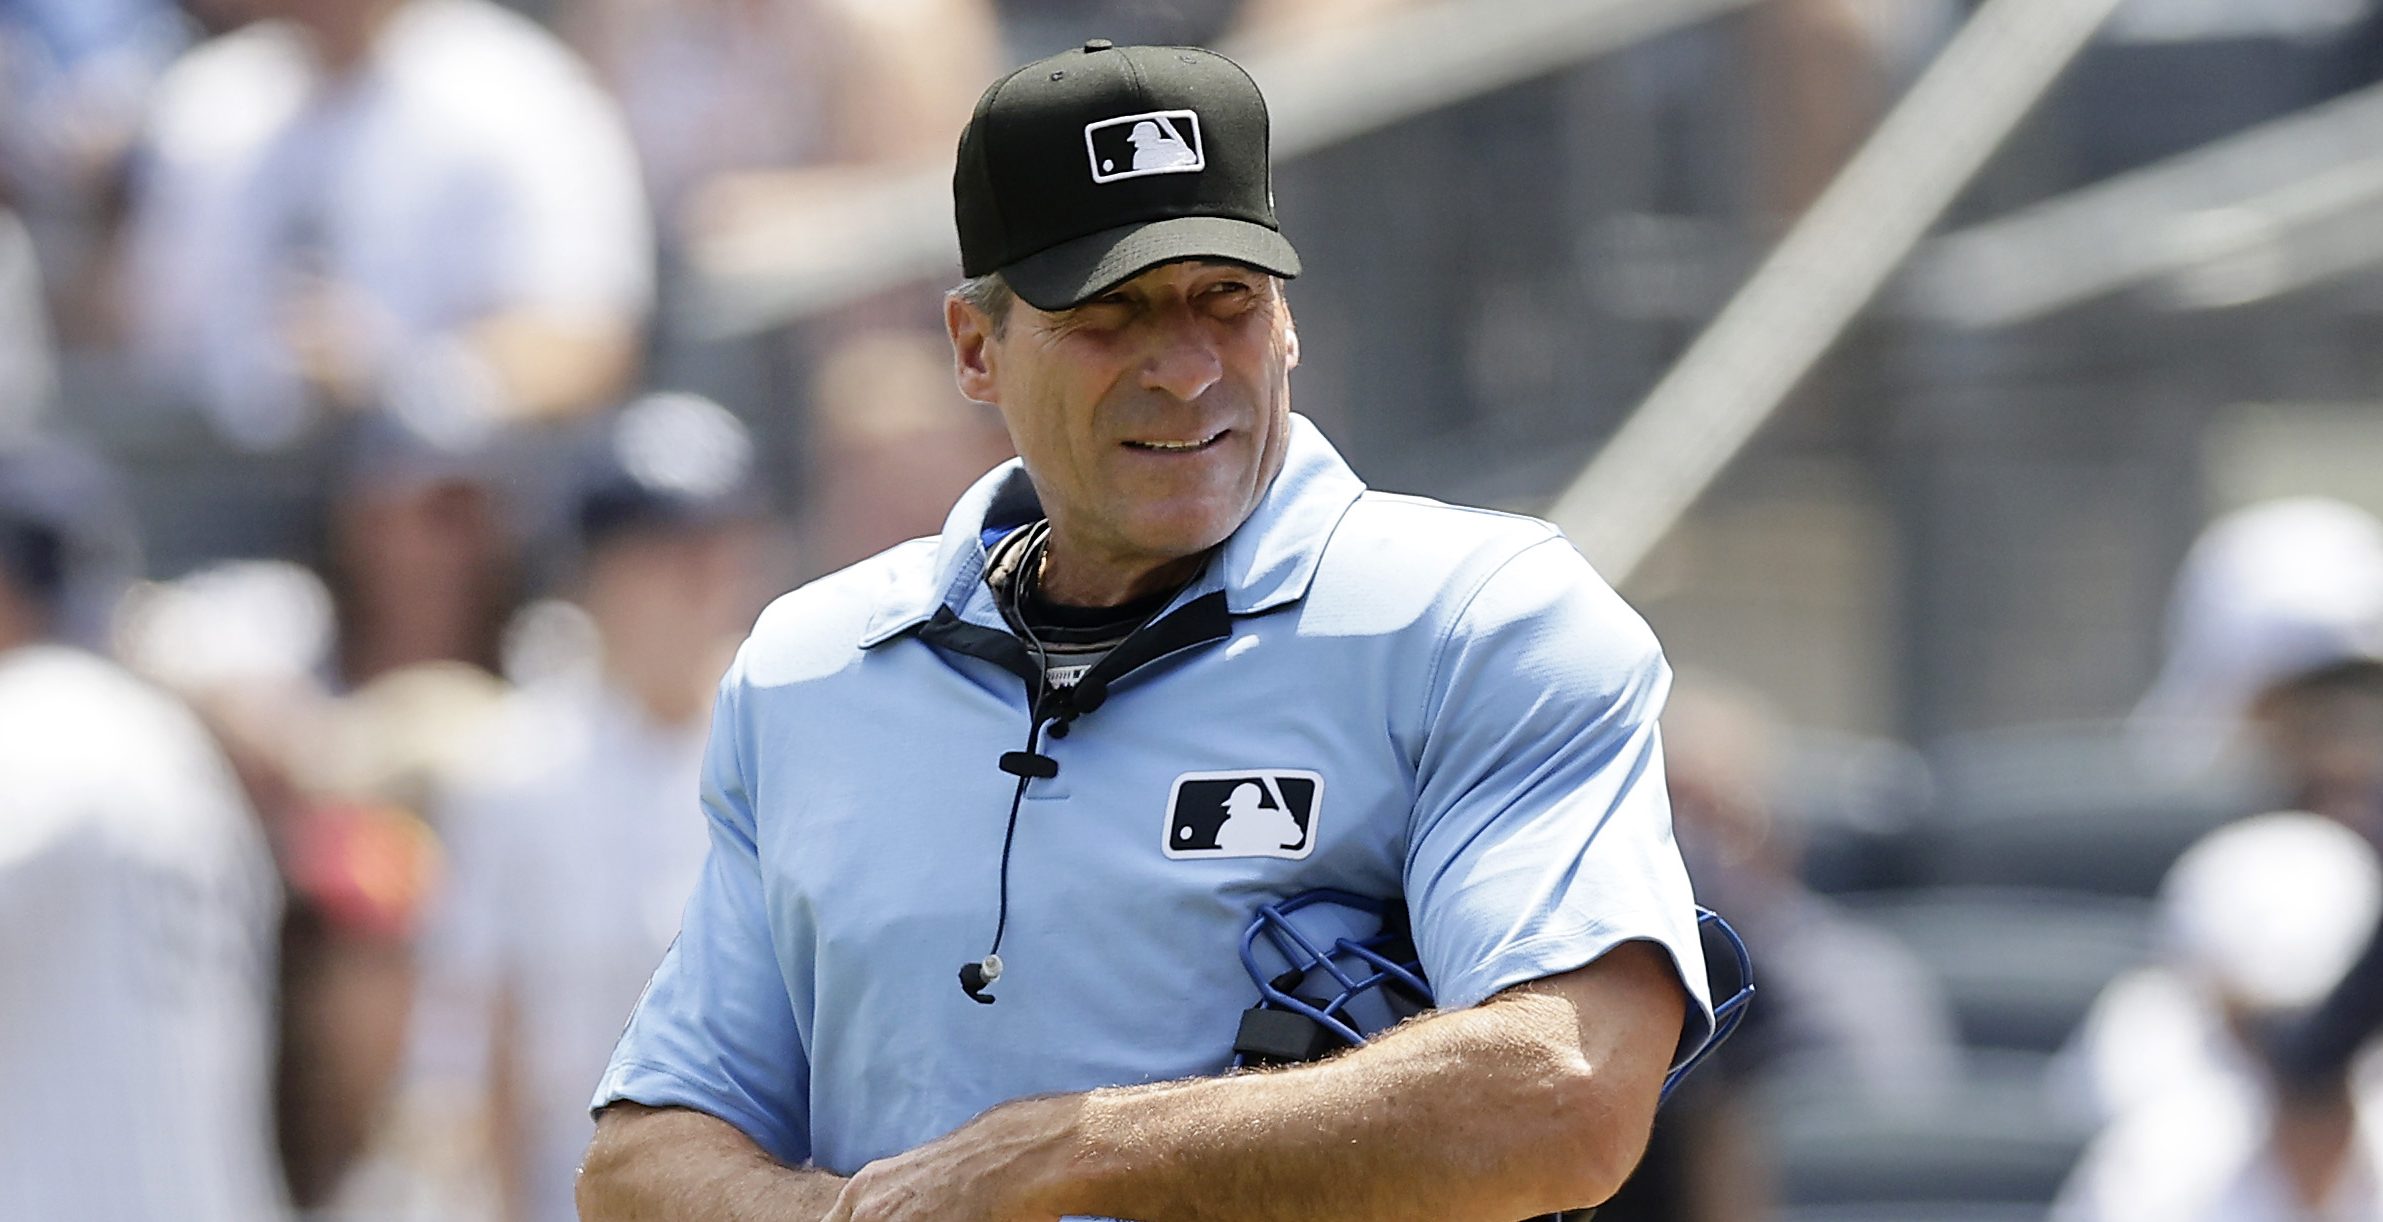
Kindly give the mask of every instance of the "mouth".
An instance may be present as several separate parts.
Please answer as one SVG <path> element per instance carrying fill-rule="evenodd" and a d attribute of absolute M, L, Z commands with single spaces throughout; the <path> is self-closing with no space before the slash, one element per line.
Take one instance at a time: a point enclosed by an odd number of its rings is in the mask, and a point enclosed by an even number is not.
<path fill-rule="evenodd" d="M 1179 440 L 1130 440 L 1123 443 L 1127 447 L 1153 453 L 1172 454 L 1186 454 L 1199 452 L 1208 449 L 1224 438 L 1231 430 L 1218 431 L 1205 437 Z"/>

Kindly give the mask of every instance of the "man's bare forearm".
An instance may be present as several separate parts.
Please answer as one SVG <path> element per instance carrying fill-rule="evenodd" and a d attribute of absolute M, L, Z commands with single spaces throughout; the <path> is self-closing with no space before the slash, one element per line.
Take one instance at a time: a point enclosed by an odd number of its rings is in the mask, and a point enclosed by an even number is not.
<path fill-rule="evenodd" d="M 1662 952 L 1633 943 L 1590 966 L 1501 996 L 1477 1008 L 1432 1016 L 1325 1063 L 1272 1072 L 1023 1100 L 997 1107 L 937 1142 L 863 1168 L 852 1180 L 831 1222 L 963 1218 L 1003 1220 L 1101 1215 L 1150 1222 L 1504 1222 L 1599 1203 L 1613 1192 L 1643 1152 L 1661 1080 L 1680 1029 L 1682 994 Z"/>
<path fill-rule="evenodd" d="M 817 1222 L 829 1212 L 843 1186 L 843 1178 L 819 1170 L 789 1168 L 773 1160 L 737 1128 L 705 1113 L 673 1108 L 655 1109 L 621 1102 L 604 1110 L 577 1185 L 577 1203 L 582 1222 Z"/>
<path fill-rule="evenodd" d="M 1333 1061 L 1276 1074 L 1096 1093 L 1087 1101 L 1084 1212 L 1164 1222 L 1476 1219 L 1499 1222 L 1599 1203 L 1617 1187 L 1643 1150 L 1659 1085 L 1679 1029 L 1681 996 L 1662 954 L 1643 944 L 1623 947 L 1573 979 L 1504 996 L 1475 1009 L 1435 1016 Z"/>

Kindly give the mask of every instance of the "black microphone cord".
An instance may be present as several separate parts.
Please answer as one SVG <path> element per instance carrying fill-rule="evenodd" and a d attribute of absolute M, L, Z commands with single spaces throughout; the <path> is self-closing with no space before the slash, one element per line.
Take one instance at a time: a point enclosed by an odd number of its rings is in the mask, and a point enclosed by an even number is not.
<path fill-rule="evenodd" d="M 1105 704 L 1108 683 L 1096 677 L 1082 676 L 1063 688 L 1051 684 L 1048 647 L 1035 630 L 1027 604 L 1049 542 L 1050 528 L 1047 519 L 1028 529 L 1034 532 L 1022 543 L 1023 553 L 1003 595 L 1007 598 L 1006 618 L 1032 650 L 1033 673 L 1029 707 L 1029 734 L 1024 750 L 1003 753 L 998 767 L 1017 778 L 1005 827 L 1000 865 L 996 930 L 987 956 L 958 969 L 963 992 L 979 1004 L 993 1004 L 996 999 L 985 990 L 1001 975 L 1003 966 L 999 953 L 1006 932 L 1012 855 L 1024 796 L 1032 780 L 1053 778 L 1059 773 L 1059 761 L 1039 750 L 1046 726 L 1052 739 L 1064 738 L 1075 720 Z M 1156 619 L 1166 600 L 1160 600 L 1120 640 L 1131 637 Z"/>
<path fill-rule="evenodd" d="M 1051 715 L 1047 708 L 1053 694 L 1048 681 L 1048 651 L 1023 614 L 1024 588 L 1041 557 L 1050 531 L 1046 522 L 1029 538 L 1010 591 L 1012 617 L 1033 650 L 1035 680 L 1029 703 L 1029 734 L 1024 751 L 1003 753 L 998 766 L 1017 777 L 1005 828 L 999 870 L 997 921 L 991 947 L 982 960 L 961 966 L 958 974 L 964 993 L 976 1003 L 991 1005 L 998 999 L 986 991 L 1001 975 L 1003 966 L 999 953 L 1006 931 L 1012 852 L 1024 795 L 1032 779 L 1057 776 L 1057 761 L 1039 752 L 1040 740 L 1045 721 L 1057 720 L 1054 736 L 1064 736 L 1066 721 L 1072 719 L 1072 711 Z"/>
<path fill-rule="evenodd" d="M 1004 834 L 999 873 L 999 894 L 996 929 L 990 949 L 982 960 L 964 965 L 958 972 L 963 990 L 972 1000 L 982 1004 L 993 1004 L 997 999 L 985 991 L 1000 975 L 1003 967 L 999 952 L 1006 930 L 1011 855 L 1020 811 L 1027 786 L 1034 777 L 1056 775 L 1055 762 L 1037 752 L 1042 720 L 1038 714 L 1030 728 L 1029 738 L 1024 752 L 1005 753 L 1002 764 L 1003 770 L 1016 772 L 1017 780 Z M 1021 766 L 1011 766 L 1015 759 Z"/>

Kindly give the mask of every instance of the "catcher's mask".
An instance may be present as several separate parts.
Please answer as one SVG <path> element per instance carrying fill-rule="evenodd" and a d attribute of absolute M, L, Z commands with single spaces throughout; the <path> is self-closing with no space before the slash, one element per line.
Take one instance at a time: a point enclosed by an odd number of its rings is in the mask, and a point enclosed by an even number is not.
<path fill-rule="evenodd" d="M 1260 993 L 1259 1003 L 1244 1013 L 1234 1047 L 1236 1067 L 1297 1063 L 1365 1042 L 1368 1037 L 1434 1005 L 1409 933 L 1403 902 L 1380 900 L 1323 888 L 1259 907 L 1241 942 L 1240 957 Z M 1699 907 L 1698 924 L 1710 965 L 1731 969 L 1727 997 L 1714 1006 L 1714 1027 L 1704 1043 L 1667 1074 L 1661 1091 L 1664 1099 L 1739 1026 L 1755 991 L 1751 959 L 1739 935 L 1716 913 Z"/>

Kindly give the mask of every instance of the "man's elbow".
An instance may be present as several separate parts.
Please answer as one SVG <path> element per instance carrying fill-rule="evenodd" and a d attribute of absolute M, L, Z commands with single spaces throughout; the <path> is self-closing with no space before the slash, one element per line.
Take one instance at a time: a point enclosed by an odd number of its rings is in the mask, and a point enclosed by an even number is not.
<path fill-rule="evenodd" d="M 617 1189 L 611 1178 L 615 1173 L 612 1167 L 599 1164 L 591 1151 L 590 1157 L 581 1167 L 575 1182 L 574 1195 L 577 1217 L 583 1222 L 602 1222 L 627 1216 L 613 1208 L 617 1195 Z"/>
<path fill-rule="evenodd" d="M 1548 1185 L 1550 1199 L 1563 1202 L 1562 1209 L 1586 1208 L 1610 1200 L 1635 1170 L 1649 1143 L 1656 1100 L 1637 1084 L 1614 1081 L 1615 1075 L 1583 1072 L 1556 1083 L 1558 1130 L 1552 1144 L 1561 1154 L 1547 1163 L 1554 1181 Z"/>
<path fill-rule="evenodd" d="M 634 1187 L 631 1177 L 641 1161 L 636 1150 L 641 1144 L 638 1121 L 654 1110 L 627 1103 L 615 1103 L 598 1115 L 596 1132 L 583 1159 L 574 1187 L 576 1209 L 582 1222 L 605 1222 L 636 1217 L 633 1207 Z"/>
<path fill-rule="evenodd" d="M 1611 1198 L 1636 1167 L 1646 1149 L 1665 1077 L 1689 1001 L 1663 951 L 1647 942 L 1624 943 L 1588 967 L 1537 983 L 1529 991 L 1565 1001 L 1557 1031 L 1549 1032 L 1551 1060 L 1540 1079 L 1551 1124 L 1545 1140 L 1556 1156 L 1543 1163 L 1553 1180 L 1544 1189 L 1567 1209 L 1591 1206 Z"/>

